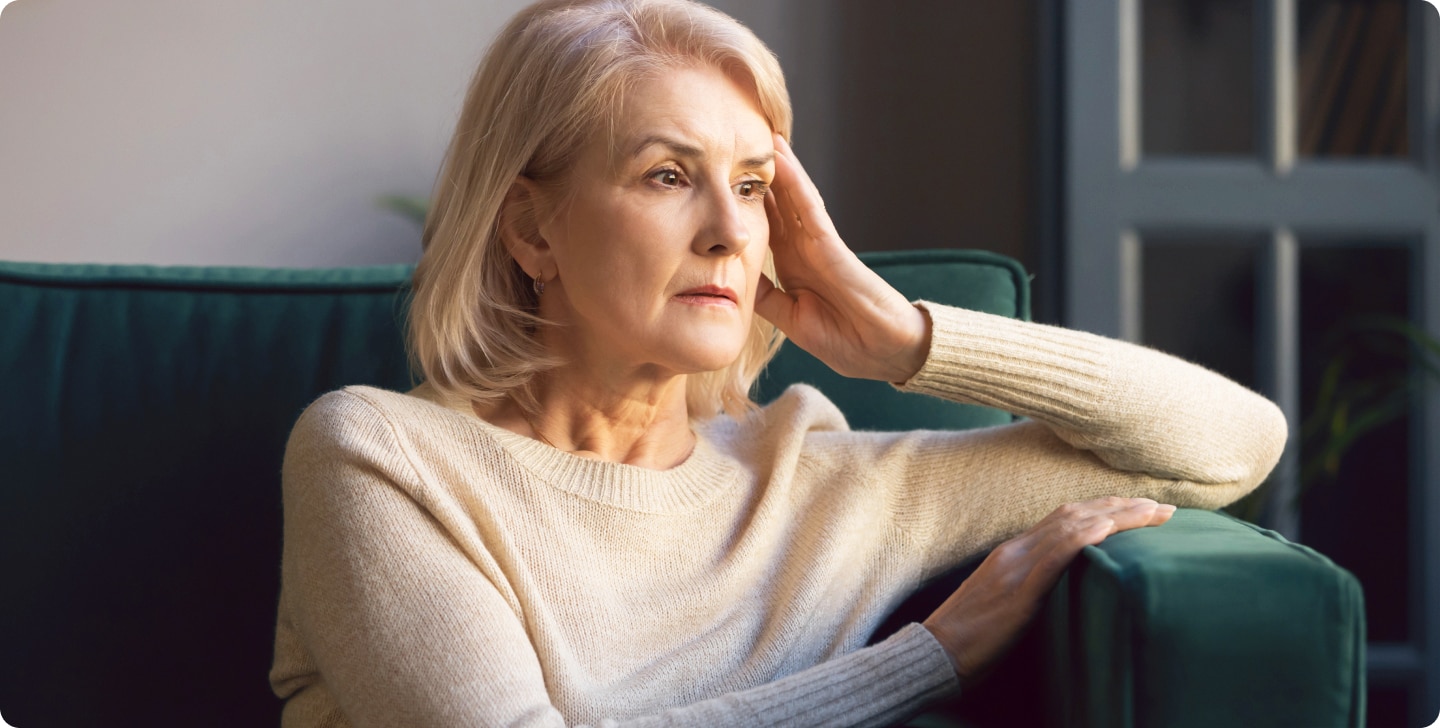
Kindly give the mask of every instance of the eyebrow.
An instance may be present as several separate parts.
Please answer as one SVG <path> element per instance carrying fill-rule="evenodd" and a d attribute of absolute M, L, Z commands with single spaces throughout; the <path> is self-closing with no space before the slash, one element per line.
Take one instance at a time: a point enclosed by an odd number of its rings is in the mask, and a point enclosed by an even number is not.
<path fill-rule="evenodd" d="M 637 156 L 650 146 L 657 145 L 665 147 L 678 156 L 690 158 L 699 158 L 704 156 L 704 152 L 701 148 L 661 135 L 648 135 L 634 146 L 631 156 Z M 775 154 L 773 150 L 762 155 L 741 160 L 739 167 L 746 169 L 757 169 L 765 166 L 773 161 Z"/>

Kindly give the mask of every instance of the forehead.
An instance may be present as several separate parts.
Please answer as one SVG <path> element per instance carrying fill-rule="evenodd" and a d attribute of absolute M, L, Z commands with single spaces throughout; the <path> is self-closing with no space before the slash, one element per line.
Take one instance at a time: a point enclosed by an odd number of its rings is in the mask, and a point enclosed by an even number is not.
<path fill-rule="evenodd" d="M 748 82 L 711 67 L 680 67 L 662 70 L 635 83 L 624 95 L 613 125 L 612 151 L 622 158 L 631 156 L 656 136 L 673 137 L 712 153 L 736 151 L 746 153 L 771 149 L 771 126 L 761 111 L 754 90 Z"/>

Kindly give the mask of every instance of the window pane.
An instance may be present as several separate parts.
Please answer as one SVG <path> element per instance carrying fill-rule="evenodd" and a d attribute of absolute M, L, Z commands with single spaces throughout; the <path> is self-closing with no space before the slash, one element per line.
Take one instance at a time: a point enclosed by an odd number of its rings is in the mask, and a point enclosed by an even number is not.
<path fill-rule="evenodd" d="M 1255 153 L 1254 116 L 1254 6 L 1249 0 L 1145 0 L 1139 4 L 1141 36 L 1141 81 L 1142 151 L 1143 155 L 1250 155 Z"/>
<path fill-rule="evenodd" d="M 1142 340 L 1149 345 L 1213 369 L 1252 388 L 1256 387 L 1255 340 L 1256 239 L 1243 237 L 1198 239 L 1174 236 L 1147 236 L 1142 242 Z"/>
<path fill-rule="evenodd" d="M 1297 7 L 1297 89 L 1300 113 L 1298 147 L 1300 155 L 1342 157 L 1405 156 L 1409 154 L 1408 100 L 1408 43 L 1405 0 L 1299 0 Z"/>
<path fill-rule="evenodd" d="M 1410 716 L 1409 706 L 1414 685 L 1395 686 L 1391 685 L 1377 685 L 1372 682 L 1367 689 L 1367 725 L 1376 727 L 1385 726 L 1418 726 L 1425 725 L 1424 718 Z"/>
<path fill-rule="evenodd" d="M 1307 247 L 1303 239 L 1300 266 L 1301 314 L 1301 392 L 1302 426 L 1300 434 L 1301 534 L 1304 541 L 1354 573 L 1364 590 L 1370 641 L 1403 641 L 1410 638 L 1408 599 L 1409 567 L 1409 514 L 1410 407 L 1414 399 L 1408 387 L 1412 355 L 1408 340 L 1393 328 L 1407 321 L 1410 255 L 1404 247 Z"/>

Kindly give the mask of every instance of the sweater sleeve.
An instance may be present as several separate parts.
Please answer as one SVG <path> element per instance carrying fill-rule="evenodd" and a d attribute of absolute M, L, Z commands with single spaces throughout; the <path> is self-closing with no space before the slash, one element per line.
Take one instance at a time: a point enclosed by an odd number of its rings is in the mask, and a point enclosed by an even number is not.
<path fill-rule="evenodd" d="M 563 726 L 567 722 L 546 693 L 546 679 L 517 603 L 509 596 L 488 554 L 474 554 L 465 517 L 427 491 L 401 440 L 385 417 L 358 398 L 330 395 L 305 412 L 290 438 L 283 471 L 284 517 L 281 613 L 272 686 L 287 703 L 284 726 L 334 724 L 334 715 L 316 705 L 336 704 L 352 726 L 467 726 L 492 725 Z M 697 702 L 597 722 L 605 726 L 824 725 L 886 725 L 959 690 L 946 655 L 927 630 L 914 624 L 887 640 L 767 684 Z M 332 699 L 318 701 L 305 691 L 326 691 Z M 281 660 L 280 652 L 304 654 Z"/>
<path fill-rule="evenodd" d="M 1015 424 L 961 433 L 922 433 L 892 449 L 906 453 L 905 486 L 898 516 L 927 541 L 938 541 L 947 563 L 988 547 L 1025 529 L 1062 503 L 1106 496 L 1148 497 L 1182 507 L 1219 508 L 1255 489 L 1277 463 L 1289 432 L 1280 409 L 1265 398 L 1209 370 L 1152 349 L 1087 333 L 920 301 L 933 322 L 929 358 L 917 374 L 898 388 L 960 402 L 992 406 L 1030 419 Z"/>

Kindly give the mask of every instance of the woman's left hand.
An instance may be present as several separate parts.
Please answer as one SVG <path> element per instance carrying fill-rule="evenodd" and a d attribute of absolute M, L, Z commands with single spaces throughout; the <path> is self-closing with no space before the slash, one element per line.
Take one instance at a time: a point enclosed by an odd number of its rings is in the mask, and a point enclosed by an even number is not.
<path fill-rule="evenodd" d="M 837 233 L 818 192 L 786 141 L 776 134 L 775 177 L 765 202 L 770 226 L 770 245 L 782 291 L 762 275 L 755 304 L 756 312 L 774 324 L 795 343 L 843 376 L 894 382 L 905 382 L 921 368 L 928 353 L 931 326 L 927 315 L 866 266 L 851 252 Z"/>

